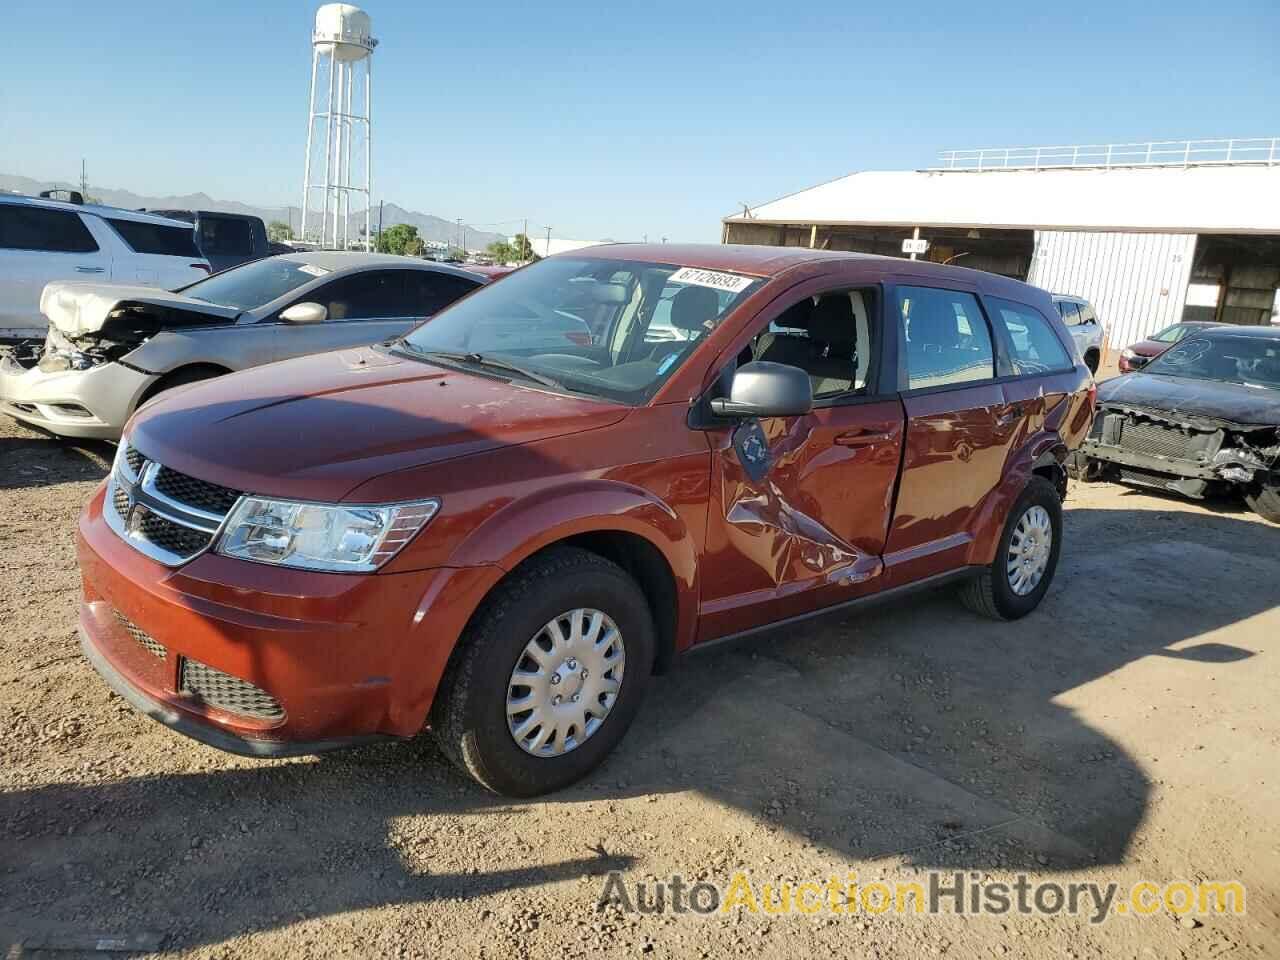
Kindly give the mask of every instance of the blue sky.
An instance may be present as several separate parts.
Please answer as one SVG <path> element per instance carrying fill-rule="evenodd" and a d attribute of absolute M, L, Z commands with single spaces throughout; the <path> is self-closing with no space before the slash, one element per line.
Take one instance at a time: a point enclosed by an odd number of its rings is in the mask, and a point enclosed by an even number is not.
<path fill-rule="evenodd" d="M 1280 134 L 1280 2 L 1269 0 L 1026 3 L 905 2 L 869 4 L 848 0 L 757 3 L 424 3 L 419 0 L 368 0 L 376 37 L 374 107 L 376 197 L 479 226 L 529 218 L 531 228 L 573 238 L 719 240 L 719 218 L 744 201 L 753 204 L 860 169 L 928 166 L 941 148 Z M 7 5 L 0 47 L 0 172 L 43 178 L 78 178 L 80 157 L 87 157 L 91 183 L 153 195 L 196 191 L 263 205 L 296 204 L 301 185 L 313 2 L 228 0 L 206 4 L 129 0 L 113 4 L 21 0 Z"/>

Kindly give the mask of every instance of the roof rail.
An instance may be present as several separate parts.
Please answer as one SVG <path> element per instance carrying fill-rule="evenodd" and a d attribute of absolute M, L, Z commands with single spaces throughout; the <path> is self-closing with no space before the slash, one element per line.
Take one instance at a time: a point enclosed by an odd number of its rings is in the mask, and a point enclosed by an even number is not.
<path fill-rule="evenodd" d="M 1100 169 L 1122 168 L 1220 166 L 1231 165 L 1280 166 L 1280 137 L 1154 141 L 1134 143 L 985 148 L 964 150 L 946 150 L 939 154 L 940 164 L 927 170 L 981 172 L 999 170 Z"/>

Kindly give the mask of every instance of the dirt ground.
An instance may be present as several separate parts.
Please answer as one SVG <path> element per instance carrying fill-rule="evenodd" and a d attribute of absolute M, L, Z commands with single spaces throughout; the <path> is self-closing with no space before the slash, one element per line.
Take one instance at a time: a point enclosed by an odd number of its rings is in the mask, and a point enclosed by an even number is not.
<path fill-rule="evenodd" d="M 1046 957 L 1259 957 L 1280 955 L 1280 770 L 1276 700 L 1280 685 L 1280 533 L 1234 503 L 1196 504 L 1100 485 L 1073 488 L 1067 504 L 1064 551 L 1055 584 L 1039 611 L 1017 624 L 992 624 L 968 614 L 945 592 L 689 658 L 675 674 L 656 680 L 637 723 L 605 767 L 577 788 L 531 803 L 490 796 L 448 768 L 428 739 L 317 759 L 264 762 L 236 758 L 184 739 L 138 715 L 108 691 L 79 654 L 75 634 L 78 577 L 72 542 L 75 515 L 107 468 L 110 446 L 52 441 L 0 418 L 0 951 L 27 938 L 157 933 L 170 954 L 194 957 L 675 956 Z M 1083 918 L 931 916 L 636 916 L 594 909 L 605 871 L 619 868 L 631 882 L 678 873 L 723 884 L 739 868 L 761 881 L 856 874 L 862 882 L 919 877 L 933 868 L 971 872 L 983 884 L 1028 871 L 1034 879 L 1152 881 L 1239 879 L 1248 885 L 1248 916 L 1181 921 L 1169 912 L 1090 925 Z"/>

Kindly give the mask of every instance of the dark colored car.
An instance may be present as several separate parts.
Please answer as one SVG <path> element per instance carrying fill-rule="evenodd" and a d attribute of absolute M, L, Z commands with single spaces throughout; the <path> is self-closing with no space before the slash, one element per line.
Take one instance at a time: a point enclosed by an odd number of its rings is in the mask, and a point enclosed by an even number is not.
<path fill-rule="evenodd" d="M 1146 338 L 1123 349 L 1118 360 L 1118 368 L 1121 373 L 1131 372 L 1142 368 L 1152 359 L 1189 335 L 1202 329 L 1219 325 L 1209 321 L 1185 321 L 1168 326 Z"/>
<path fill-rule="evenodd" d="M 292 247 L 270 241 L 263 220 L 256 216 L 213 211 L 168 209 L 151 211 L 158 215 L 189 222 L 194 225 L 197 247 L 210 264 L 215 273 L 249 261 L 277 254 L 294 252 Z"/>
<path fill-rule="evenodd" d="M 1098 389 L 1099 414 L 1080 454 L 1087 458 L 1087 478 L 1113 480 L 1199 498 L 1215 490 L 1239 489 L 1253 510 L 1270 521 L 1280 523 L 1280 351 L 1280 328 L 1215 325 L 1194 331 L 1149 363 L 1142 371 L 1108 380 Z"/>
<path fill-rule="evenodd" d="M 161 396 L 134 415 L 109 478 L 81 514 L 78 545 L 84 583 L 80 625 L 85 653 L 111 686 L 147 714 L 198 739 L 238 753 L 273 758 L 433 730 L 449 757 L 494 791 L 528 796 L 564 786 L 592 770 L 623 737 L 651 676 L 691 648 L 926 588 L 954 583 L 970 608 L 999 620 L 1025 616 L 1048 590 L 1059 557 L 1066 457 L 1090 429 L 1093 382 L 1046 292 L 999 276 L 928 263 L 833 252 L 748 246 L 617 245 L 546 259 L 482 288 L 394 343 L 278 363 Z M 581 344 L 548 335 L 586 313 L 607 324 Z M 660 303 L 664 322 L 689 338 L 647 335 Z M 490 347 L 493 326 L 525 335 Z"/>

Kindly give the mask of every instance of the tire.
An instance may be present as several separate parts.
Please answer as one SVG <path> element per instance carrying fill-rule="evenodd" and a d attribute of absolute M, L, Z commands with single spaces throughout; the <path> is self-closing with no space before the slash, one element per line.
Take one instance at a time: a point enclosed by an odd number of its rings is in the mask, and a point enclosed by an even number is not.
<path fill-rule="evenodd" d="M 1246 504 L 1258 515 L 1272 523 L 1280 524 L 1280 485 L 1266 485 L 1257 488 L 1245 494 Z"/>
<path fill-rule="evenodd" d="M 505 796 L 530 797 L 558 790 L 582 778 L 600 764 L 625 735 L 641 702 L 654 660 L 655 630 L 647 600 L 635 581 L 621 567 L 595 554 L 577 548 L 555 547 L 524 563 L 494 589 L 471 622 L 450 661 L 432 709 L 431 727 L 444 755 L 486 788 Z M 550 668 L 541 668 L 526 658 L 529 648 L 554 621 L 563 627 L 569 611 L 599 611 L 617 627 L 623 653 L 620 686 L 598 725 L 567 750 L 569 725 L 542 749 L 554 749 L 558 740 L 562 753 L 538 756 L 520 744 L 508 723 L 508 699 L 516 666 L 543 669 L 545 676 L 555 673 L 556 652 L 543 650 Z M 586 681 L 570 673 L 556 689 L 592 692 Z M 561 671 L 576 660 L 559 661 Z M 597 671 L 596 684 L 610 671 Z M 528 697 L 536 696 L 535 688 L 527 686 Z M 520 713 L 512 723 L 523 723 Z"/>
<path fill-rule="evenodd" d="M 1085 353 L 1084 360 L 1086 365 L 1092 375 L 1096 375 L 1100 364 L 1100 357 L 1098 352 L 1094 350 L 1090 350 Z"/>
<path fill-rule="evenodd" d="M 1033 476 L 1009 513 L 993 562 L 960 588 L 960 597 L 965 606 L 974 612 L 992 619 L 1005 621 L 1018 619 L 1032 612 L 1040 603 L 1052 582 L 1060 553 L 1062 537 L 1062 513 L 1061 502 L 1052 483 L 1040 476 Z M 1029 590 L 1019 593 L 1012 580 L 1009 569 L 1010 549 L 1024 517 L 1030 520 L 1035 510 L 1043 510 L 1047 515 L 1052 537 L 1041 576 Z"/>

